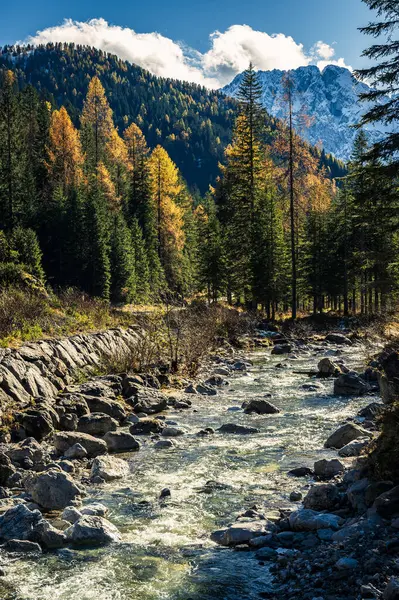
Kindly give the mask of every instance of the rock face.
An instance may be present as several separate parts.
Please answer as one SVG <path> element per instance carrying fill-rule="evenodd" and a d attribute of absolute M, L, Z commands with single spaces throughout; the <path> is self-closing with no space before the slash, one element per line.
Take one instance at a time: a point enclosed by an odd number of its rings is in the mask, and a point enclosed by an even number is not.
<path fill-rule="evenodd" d="M 80 444 L 86 451 L 89 457 L 95 457 L 107 453 L 107 446 L 106 442 L 91 435 L 78 432 L 57 432 L 53 437 L 54 444 L 56 451 L 63 456 L 70 448 L 76 444 Z"/>
<path fill-rule="evenodd" d="M 250 401 L 246 407 L 244 412 L 248 414 L 252 413 L 261 414 L 261 415 L 266 414 L 277 414 L 281 412 L 276 406 L 269 402 L 265 400 L 261 399 L 257 400 L 256 399 Z"/>
<path fill-rule="evenodd" d="M 355 372 L 351 372 L 340 375 L 337 379 L 334 380 L 334 395 L 354 396 L 358 396 L 366 394 L 370 389 L 369 385 Z"/>
<path fill-rule="evenodd" d="M 310 126 L 300 132 L 312 145 L 317 145 L 321 142 L 324 149 L 327 153 L 332 153 L 340 159 L 346 161 L 350 159 L 357 130 L 352 126 L 358 123 L 362 114 L 371 108 L 371 103 L 359 103 L 359 94 L 370 91 L 370 87 L 362 82 L 358 82 L 348 68 L 328 64 L 322 71 L 317 66 L 311 65 L 302 67 L 289 71 L 293 80 L 294 88 L 300 92 L 300 104 L 306 107 L 307 113 L 313 118 Z M 275 117 L 284 119 L 284 79 L 288 71 L 274 70 L 258 72 L 262 87 L 262 104 L 269 114 Z M 386 128 L 382 126 L 367 125 L 366 129 L 371 143 L 381 139 Z M 222 89 L 226 95 L 236 97 L 243 75 L 240 74 L 227 86 Z"/>
<path fill-rule="evenodd" d="M 101 456 L 94 459 L 91 470 L 91 477 L 100 477 L 108 482 L 113 480 L 122 479 L 128 475 L 130 471 L 128 463 L 125 461 L 114 457 L 106 456 Z"/>
<path fill-rule="evenodd" d="M 71 504 L 72 502 L 80 499 L 82 493 L 80 489 L 67 473 L 61 471 L 51 470 L 29 477 L 25 482 L 25 486 L 27 490 L 31 495 L 34 502 L 46 509 L 51 510 L 60 510 Z"/>
<path fill-rule="evenodd" d="M 363 437 L 371 438 L 372 434 L 368 431 L 351 423 L 347 423 L 338 429 L 332 434 L 330 436 L 325 443 L 325 448 L 333 448 L 340 449 L 348 444 L 353 441 Z"/>
<path fill-rule="evenodd" d="M 117 528 L 107 520 L 101 517 L 96 516 L 84 515 L 69 528 L 65 532 L 68 541 L 74 545 L 83 546 L 101 546 L 120 541 L 121 540 L 121 536 Z"/>

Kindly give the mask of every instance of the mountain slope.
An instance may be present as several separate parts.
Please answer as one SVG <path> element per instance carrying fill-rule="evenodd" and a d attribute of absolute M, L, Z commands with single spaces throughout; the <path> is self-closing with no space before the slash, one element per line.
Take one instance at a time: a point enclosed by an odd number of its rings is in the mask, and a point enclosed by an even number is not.
<path fill-rule="evenodd" d="M 359 101 L 359 94 L 366 92 L 370 89 L 367 85 L 356 80 L 348 69 L 330 65 L 321 72 L 316 66 L 301 67 L 295 70 L 290 71 L 294 85 L 295 110 L 297 114 L 304 113 L 309 117 L 307 127 L 300 129 L 300 134 L 312 144 L 322 146 L 326 152 L 331 153 L 342 160 L 348 160 L 351 154 L 356 131 L 352 126 L 358 123 L 362 114 L 366 112 L 367 104 Z M 288 72 L 279 70 L 258 72 L 263 90 L 262 102 L 267 111 L 276 118 L 285 118 L 286 108 L 283 96 L 283 80 Z M 236 77 L 231 84 L 222 89 L 227 96 L 235 97 L 242 79 L 242 74 Z M 383 129 L 368 128 L 370 142 L 374 142 L 381 137 Z"/>
<path fill-rule="evenodd" d="M 15 70 L 20 88 L 31 84 L 55 107 L 65 106 L 76 125 L 79 125 L 79 116 L 90 80 L 95 74 L 99 77 L 104 87 L 114 115 L 114 120 L 121 133 L 132 122 L 137 123 L 142 130 L 151 149 L 160 143 L 168 152 L 191 188 L 198 188 L 203 195 L 219 176 L 219 162 L 224 162 L 224 150 L 231 140 L 234 122 L 238 112 L 237 102 L 221 91 L 212 91 L 195 84 L 157 77 L 137 66 L 121 60 L 117 57 L 94 48 L 67 44 L 49 44 L 36 47 L 0 47 L 0 70 L 5 68 Z M 343 165 L 323 153 L 320 158 L 333 177 L 344 175 Z M 267 123 L 271 130 L 275 129 L 275 119 L 267 116 Z"/>

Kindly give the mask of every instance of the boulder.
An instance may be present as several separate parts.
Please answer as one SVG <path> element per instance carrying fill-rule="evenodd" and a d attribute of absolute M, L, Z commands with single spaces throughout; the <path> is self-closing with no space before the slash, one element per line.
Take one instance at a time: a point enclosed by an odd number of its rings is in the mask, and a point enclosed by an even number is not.
<path fill-rule="evenodd" d="M 343 557 L 337 561 L 335 567 L 339 570 L 347 571 L 350 570 L 355 570 L 359 568 L 359 563 L 356 559 L 348 557 Z"/>
<path fill-rule="evenodd" d="M 107 446 L 106 442 L 91 435 L 81 432 L 56 432 L 53 437 L 54 445 L 56 450 L 59 454 L 63 455 L 73 446 L 78 443 L 86 450 L 88 457 L 94 457 L 107 453 Z"/>
<path fill-rule="evenodd" d="M 100 413 L 93 413 L 86 416 L 81 417 L 78 422 L 78 431 L 86 434 L 103 436 L 110 431 L 116 431 L 118 426 L 118 422 L 114 419 L 108 415 Z"/>
<path fill-rule="evenodd" d="M 271 354 L 274 355 L 278 355 L 289 354 L 292 352 L 293 348 L 294 347 L 290 344 L 287 343 L 283 344 L 276 344 L 273 348 Z"/>
<path fill-rule="evenodd" d="M 35 464 L 43 462 L 45 456 L 43 448 L 34 438 L 28 438 L 19 443 L 7 448 L 5 452 L 12 462 L 18 465 L 23 465 L 28 460 Z"/>
<path fill-rule="evenodd" d="M 129 433 L 124 431 L 118 431 L 116 432 L 108 432 L 103 438 L 107 445 L 109 452 L 121 453 L 139 450 L 140 446 L 139 442 Z"/>
<path fill-rule="evenodd" d="M 113 481 L 118 479 L 122 479 L 130 474 L 129 464 L 124 460 L 108 456 L 99 456 L 94 459 L 91 470 L 91 478 L 99 476 L 107 482 Z"/>
<path fill-rule="evenodd" d="M 352 345 L 352 342 L 348 337 L 341 333 L 330 333 L 325 337 L 325 341 L 335 344 L 340 345 Z"/>
<path fill-rule="evenodd" d="M 318 511 L 334 509 L 340 497 L 338 490 L 334 484 L 315 484 L 309 491 L 303 501 L 304 508 Z"/>
<path fill-rule="evenodd" d="M 53 421 L 49 412 L 44 409 L 40 410 L 28 409 L 27 411 L 15 414 L 15 421 L 24 429 L 27 436 L 35 438 L 37 441 L 41 441 L 49 435 L 54 429 Z"/>
<path fill-rule="evenodd" d="M 359 411 L 358 416 L 366 419 L 371 421 L 382 415 L 385 409 L 384 404 L 374 402 Z"/>
<path fill-rule="evenodd" d="M 55 549 L 63 547 L 66 541 L 66 537 L 65 534 L 54 527 L 47 521 L 43 518 L 35 527 L 33 534 L 32 539 L 40 544 L 41 547 L 48 549 Z"/>
<path fill-rule="evenodd" d="M 7 480 L 8 482 L 9 477 L 15 473 L 15 468 L 12 463 L 9 457 L 5 453 L 0 453 L 0 485 L 2 486 L 7 485 Z"/>
<path fill-rule="evenodd" d="M 81 518 L 82 514 L 78 509 L 73 506 L 69 506 L 64 509 L 64 510 L 61 517 L 63 520 L 68 522 L 72 524 L 79 520 Z"/>
<path fill-rule="evenodd" d="M 5 540 L 10 540 L 14 539 L 23 540 L 31 539 L 35 527 L 42 519 L 42 515 L 39 510 L 30 510 L 23 504 L 19 504 L 7 510 L 3 515 L 0 516 L 0 539 Z"/>
<path fill-rule="evenodd" d="M 252 427 L 244 426 L 236 424 L 225 424 L 216 430 L 220 433 L 243 435 L 259 433 L 259 429 Z"/>
<path fill-rule="evenodd" d="M 399 600 L 399 578 L 395 577 L 391 577 L 386 588 L 385 589 L 383 595 L 383 600 Z"/>
<path fill-rule="evenodd" d="M 177 427 L 167 426 L 163 429 L 162 433 L 162 437 L 177 437 L 181 436 L 185 434 L 185 431 L 182 429 Z"/>
<path fill-rule="evenodd" d="M 298 467 L 293 469 L 288 472 L 288 475 L 290 475 L 294 477 L 300 477 L 313 476 L 314 474 L 313 470 L 308 467 Z"/>
<path fill-rule="evenodd" d="M 83 516 L 66 530 L 65 534 L 69 542 L 75 545 L 82 546 L 101 546 L 120 541 L 121 540 L 121 536 L 117 528 L 107 520 L 101 517 L 86 515 Z"/>
<path fill-rule="evenodd" d="M 365 511 L 367 507 L 366 506 L 365 496 L 366 490 L 369 485 L 369 481 L 367 478 L 363 478 L 356 481 L 349 486 L 347 490 L 347 494 L 350 505 L 356 510 L 361 513 Z"/>
<path fill-rule="evenodd" d="M 242 522 L 236 523 L 225 529 L 216 531 L 211 534 L 211 540 L 223 546 L 234 546 L 243 544 L 247 544 L 254 538 L 264 535 L 267 530 L 267 521 L 262 520 L 260 521 L 255 521 L 246 523 Z"/>
<path fill-rule="evenodd" d="M 349 372 L 341 375 L 336 379 L 334 381 L 334 394 L 344 396 L 360 396 L 366 394 L 370 389 L 369 384 L 364 381 L 356 372 Z"/>
<path fill-rule="evenodd" d="M 314 462 L 314 472 L 316 476 L 321 479 L 331 479 L 345 470 L 345 466 L 342 462 L 337 459 L 328 460 L 324 459 Z"/>
<path fill-rule="evenodd" d="M 72 502 L 80 500 L 82 492 L 75 482 L 67 473 L 54 469 L 50 470 L 30 476 L 25 482 L 25 487 L 32 497 L 33 501 L 44 508 L 50 510 L 60 510 L 71 504 Z"/>
<path fill-rule="evenodd" d="M 364 438 L 357 439 L 339 449 L 338 454 L 341 457 L 356 457 L 360 455 L 364 449 L 368 446 L 370 442 L 370 438 L 366 438 L 362 437 Z"/>
<path fill-rule="evenodd" d="M 399 485 L 380 495 L 374 502 L 373 507 L 380 516 L 387 519 L 391 518 L 395 516 L 399 515 Z"/>
<path fill-rule="evenodd" d="M 318 373 L 320 377 L 333 377 L 337 376 L 341 374 L 341 370 L 339 366 L 334 363 L 331 359 L 326 357 L 321 360 L 318 364 Z"/>
<path fill-rule="evenodd" d="M 86 396 L 86 401 L 92 413 L 100 413 L 105 414 L 120 422 L 122 422 L 126 417 L 126 411 L 122 404 L 116 401 L 108 399 L 91 396 Z"/>
<path fill-rule="evenodd" d="M 28 553 L 41 554 L 42 552 L 41 548 L 39 544 L 31 541 L 23 540 L 13 539 L 9 540 L 4 544 L 3 549 L 9 552 L 14 553 Z"/>
<path fill-rule="evenodd" d="M 293 531 L 312 531 L 322 529 L 329 529 L 338 530 L 343 521 L 339 516 L 327 513 L 320 513 L 313 510 L 306 509 L 302 509 L 294 512 L 289 516 L 289 522 L 290 526 Z"/>
<path fill-rule="evenodd" d="M 330 436 L 325 443 L 325 448 L 334 448 L 339 449 L 353 441 L 362 437 L 373 438 L 372 434 L 368 431 L 358 426 L 351 423 L 347 423 L 339 428 L 332 434 Z"/>
<path fill-rule="evenodd" d="M 154 446 L 154 448 L 159 449 L 169 449 L 175 447 L 175 444 L 170 440 L 159 440 Z"/>
<path fill-rule="evenodd" d="M 88 456 L 88 454 L 86 450 L 81 444 L 77 443 L 70 447 L 69 447 L 65 453 L 65 458 L 70 459 L 82 459 Z"/>
<path fill-rule="evenodd" d="M 185 393 L 193 394 L 208 395 L 216 395 L 217 393 L 216 389 L 213 387 L 204 383 L 199 382 L 201 383 L 195 384 L 197 385 L 191 384 L 184 389 Z"/>
<path fill-rule="evenodd" d="M 248 414 L 253 413 L 253 412 L 261 415 L 268 414 L 276 414 L 281 412 L 276 406 L 269 402 L 265 400 L 261 399 L 254 399 L 249 402 L 246 406 L 244 412 Z"/>
<path fill-rule="evenodd" d="M 162 422 L 156 419 L 145 418 L 140 420 L 138 423 L 134 423 L 131 425 L 129 430 L 132 435 L 142 435 L 154 433 L 157 434 L 162 433 L 164 426 Z"/>
<path fill-rule="evenodd" d="M 93 503 L 83 507 L 81 510 L 82 515 L 88 515 L 93 516 L 106 517 L 106 516 L 108 512 L 108 508 L 104 505 L 100 503 Z"/>

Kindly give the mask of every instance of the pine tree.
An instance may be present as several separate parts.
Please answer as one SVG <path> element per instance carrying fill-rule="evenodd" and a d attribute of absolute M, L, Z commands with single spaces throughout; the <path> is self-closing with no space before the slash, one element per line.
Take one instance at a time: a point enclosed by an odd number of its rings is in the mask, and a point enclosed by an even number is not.
<path fill-rule="evenodd" d="M 213 302 L 217 302 L 219 295 L 223 294 L 226 285 L 225 260 L 225 253 L 222 236 L 220 223 L 217 217 L 217 212 L 215 203 L 210 193 L 197 208 L 195 214 L 197 223 L 198 251 L 198 285 L 200 290 L 206 290 L 209 303 Z"/>
<path fill-rule="evenodd" d="M 111 301 L 118 303 L 130 303 L 136 296 L 136 278 L 134 260 L 134 251 L 131 234 L 121 212 L 114 215 L 110 246 L 110 270 L 111 274 L 110 295 Z"/>
<path fill-rule="evenodd" d="M 360 125 L 381 123 L 390 127 L 392 131 L 384 136 L 382 140 L 375 143 L 369 154 L 370 159 L 379 159 L 383 162 L 378 167 L 388 169 L 388 173 L 399 175 L 399 134 L 396 127 L 399 122 L 399 40 L 392 37 L 399 29 L 399 6 L 396 0 L 362 0 L 370 9 L 377 11 L 377 17 L 381 19 L 361 28 L 361 32 L 376 38 L 384 35 L 384 40 L 372 46 L 362 53 L 376 64 L 366 69 L 360 70 L 356 73 L 360 78 L 370 80 L 373 86 L 372 90 L 362 95 L 362 99 L 369 102 L 375 102 L 374 106 L 366 112 L 361 121 Z"/>
<path fill-rule="evenodd" d="M 149 300 L 158 301 L 161 289 L 161 281 L 153 281 L 152 276 L 151 269 L 144 239 L 137 219 L 133 219 L 130 227 L 134 254 L 134 265 L 136 280 L 134 302 L 139 303 L 147 303 Z"/>
<path fill-rule="evenodd" d="M 18 256 L 18 262 L 24 265 L 28 272 L 43 282 L 45 278 L 42 266 L 42 254 L 36 234 L 32 229 L 25 229 L 21 227 L 15 227 L 11 233 L 9 241 L 10 243 L 10 247 Z"/>

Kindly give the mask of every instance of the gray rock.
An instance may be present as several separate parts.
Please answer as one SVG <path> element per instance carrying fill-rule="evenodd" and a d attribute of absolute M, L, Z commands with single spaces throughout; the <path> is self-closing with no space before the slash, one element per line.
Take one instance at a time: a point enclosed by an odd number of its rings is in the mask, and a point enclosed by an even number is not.
<path fill-rule="evenodd" d="M 126 410 L 120 402 L 115 401 L 108 398 L 100 398 L 92 396 L 86 396 L 86 401 L 92 413 L 102 413 L 108 415 L 117 421 L 122 422 L 126 417 Z"/>
<path fill-rule="evenodd" d="M 254 399 L 249 402 L 246 406 L 244 412 L 248 414 L 255 412 L 255 413 L 263 415 L 264 414 L 276 414 L 281 412 L 276 406 L 269 402 L 265 400 L 261 399 Z"/>
<path fill-rule="evenodd" d="M 127 462 L 121 459 L 109 456 L 99 456 L 94 459 L 91 470 L 91 477 L 101 477 L 104 481 L 108 482 L 123 478 L 128 476 L 130 472 L 129 466 Z"/>
<path fill-rule="evenodd" d="M 385 600 L 399 600 L 399 579 L 395 577 L 391 577 L 385 590 L 384 589 L 383 598 Z"/>
<path fill-rule="evenodd" d="M 339 499 L 339 492 L 335 485 L 331 484 L 316 484 L 310 489 L 303 502 L 305 508 L 318 511 L 327 510 L 332 510 L 336 505 Z"/>
<path fill-rule="evenodd" d="M 359 562 L 355 559 L 347 557 L 346 557 L 339 559 L 335 565 L 338 570 L 354 570 L 359 568 Z"/>
<path fill-rule="evenodd" d="M 68 541 L 74 545 L 83 546 L 102 546 L 121 541 L 121 536 L 117 528 L 107 520 L 101 517 L 86 515 L 83 516 L 69 528 L 65 532 Z"/>
<path fill-rule="evenodd" d="M 290 526 L 293 531 L 315 531 L 321 529 L 330 529 L 337 530 L 343 522 L 341 518 L 336 515 L 327 513 L 320 513 L 313 510 L 306 509 L 302 509 L 294 512 L 289 516 L 289 522 Z"/>
<path fill-rule="evenodd" d="M 0 453 L 0 485 L 2 486 L 7 484 L 9 477 L 15 473 L 15 467 L 13 466 L 9 456 L 3 453 Z"/>
<path fill-rule="evenodd" d="M 33 539 L 39 543 L 41 547 L 48 549 L 55 549 L 63 547 L 66 541 L 66 537 L 64 533 L 58 530 L 54 527 L 47 521 L 43 518 L 35 527 L 33 535 Z"/>
<path fill-rule="evenodd" d="M 341 457 L 355 457 L 360 456 L 363 450 L 368 446 L 370 442 L 370 438 L 365 438 L 363 437 L 352 442 L 339 449 L 338 454 Z"/>
<path fill-rule="evenodd" d="M 372 434 L 368 431 L 358 426 L 351 423 L 347 423 L 336 430 L 327 440 L 325 444 L 325 448 L 333 448 L 340 449 L 351 442 L 358 439 L 362 437 L 373 438 Z"/>
<path fill-rule="evenodd" d="M 169 449 L 175 447 L 175 445 L 172 440 L 159 440 L 154 446 L 154 448 L 159 449 Z"/>
<path fill-rule="evenodd" d="M 41 554 L 42 550 L 39 544 L 31 541 L 13 539 L 8 541 L 1 547 L 8 552 L 17 553 L 22 553 L 20 554 L 28 553 Z"/>
<path fill-rule="evenodd" d="M 259 432 L 259 429 L 251 427 L 234 424 L 225 424 L 216 430 L 220 433 L 243 435 L 255 434 Z"/>
<path fill-rule="evenodd" d="M 81 444 L 77 443 L 70 447 L 69 447 L 65 453 L 65 458 L 70 459 L 82 459 L 88 456 L 88 454 L 86 450 Z"/>
<path fill-rule="evenodd" d="M 353 483 L 353 484 L 348 487 L 347 492 L 348 499 L 352 508 L 356 509 L 357 511 L 362 512 L 366 510 L 366 506 L 365 495 L 367 489 L 369 485 L 369 481 L 367 478 L 363 478 Z"/>
<path fill-rule="evenodd" d="M 348 337 L 341 333 L 329 333 L 325 338 L 326 341 L 332 343 L 339 345 L 352 345 L 352 342 Z"/>
<path fill-rule="evenodd" d="M 333 362 L 330 358 L 324 357 L 318 364 L 318 372 L 321 377 L 332 377 L 337 376 L 341 374 L 341 370 L 339 366 Z"/>
<path fill-rule="evenodd" d="M 302 493 L 298 491 L 292 491 L 289 498 L 291 502 L 298 502 L 302 500 Z"/>
<path fill-rule="evenodd" d="M 94 457 L 107 453 L 107 446 L 106 442 L 91 435 L 80 432 L 58 432 L 54 434 L 53 439 L 55 448 L 59 454 L 63 455 L 73 446 L 78 443 L 86 450 L 88 457 Z"/>
<path fill-rule="evenodd" d="M 100 503 L 91 503 L 91 504 L 84 506 L 81 510 L 82 515 L 105 517 L 108 513 L 108 508 L 104 505 Z"/>
<path fill-rule="evenodd" d="M 369 384 L 364 381 L 357 373 L 353 372 L 341 374 L 337 379 L 334 380 L 334 394 L 344 396 L 360 396 L 366 394 L 370 389 Z"/>
<path fill-rule="evenodd" d="M 4 540 L 18 539 L 23 540 L 30 539 L 33 534 L 35 526 L 42 520 L 42 514 L 37 510 L 31 511 L 23 504 L 18 504 L 5 512 L 4 514 L 0 516 L 0 538 Z"/>
<path fill-rule="evenodd" d="M 158 434 L 162 433 L 163 427 L 164 429 L 164 424 L 160 421 L 156 419 L 145 418 L 136 423 L 132 424 L 129 429 L 130 433 L 134 436 L 135 435 L 142 435 L 154 433 Z"/>
<path fill-rule="evenodd" d="M 72 524 L 79 520 L 81 518 L 82 514 L 78 509 L 73 506 L 69 506 L 64 509 L 64 510 L 61 517 L 63 520 L 68 522 Z"/>
<path fill-rule="evenodd" d="M 274 355 L 278 355 L 289 354 L 293 351 L 293 346 L 291 344 L 285 343 L 287 344 L 276 344 L 273 348 L 271 354 Z"/>
<path fill-rule="evenodd" d="M 384 518 L 391 518 L 399 514 L 399 486 L 397 486 L 377 497 L 373 505 L 373 506 L 379 515 Z"/>
<path fill-rule="evenodd" d="M 185 431 L 182 429 L 177 427 L 167 426 L 162 430 L 162 436 L 165 437 L 177 437 L 181 436 L 185 434 Z"/>
<path fill-rule="evenodd" d="M 118 426 L 118 422 L 114 419 L 108 415 L 100 413 L 93 413 L 86 416 L 81 417 L 78 422 L 78 431 L 86 434 L 103 436 L 107 433 L 111 431 L 116 431 Z"/>
<path fill-rule="evenodd" d="M 109 452 L 121 453 L 139 450 L 140 446 L 139 442 L 130 433 L 123 431 L 118 431 L 116 432 L 108 432 L 103 438 L 107 445 Z"/>
<path fill-rule="evenodd" d="M 256 537 L 264 535 L 267 530 L 267 526 L 268 522 L 264 520 L 260 521 L 256 521 L 245 523 L 239 522 L 225 529 L 214 532 L 211 536 L 211 540 L 223 546 L 232 546 L 249 543 L 249 541 Z"/>
<path fill-rule="evenodd" d="M 342 462 L 337 459 L 328 460 L 324 459 L 314 462 L 314 472 L 316 476 L 321 479 L 331 479 L 345 470 L 345 466 Z"/>
<path fill-rule="evenodd" d="M 51 470 L 30 476 L 25 482 L 25 487 L 32 497 L 33 501 L 48 510 L 60 510 L 68 506 L 74 501 L 80 500 L 82 491 L 68 474 L 55 469 L 49 469 Z"/>

